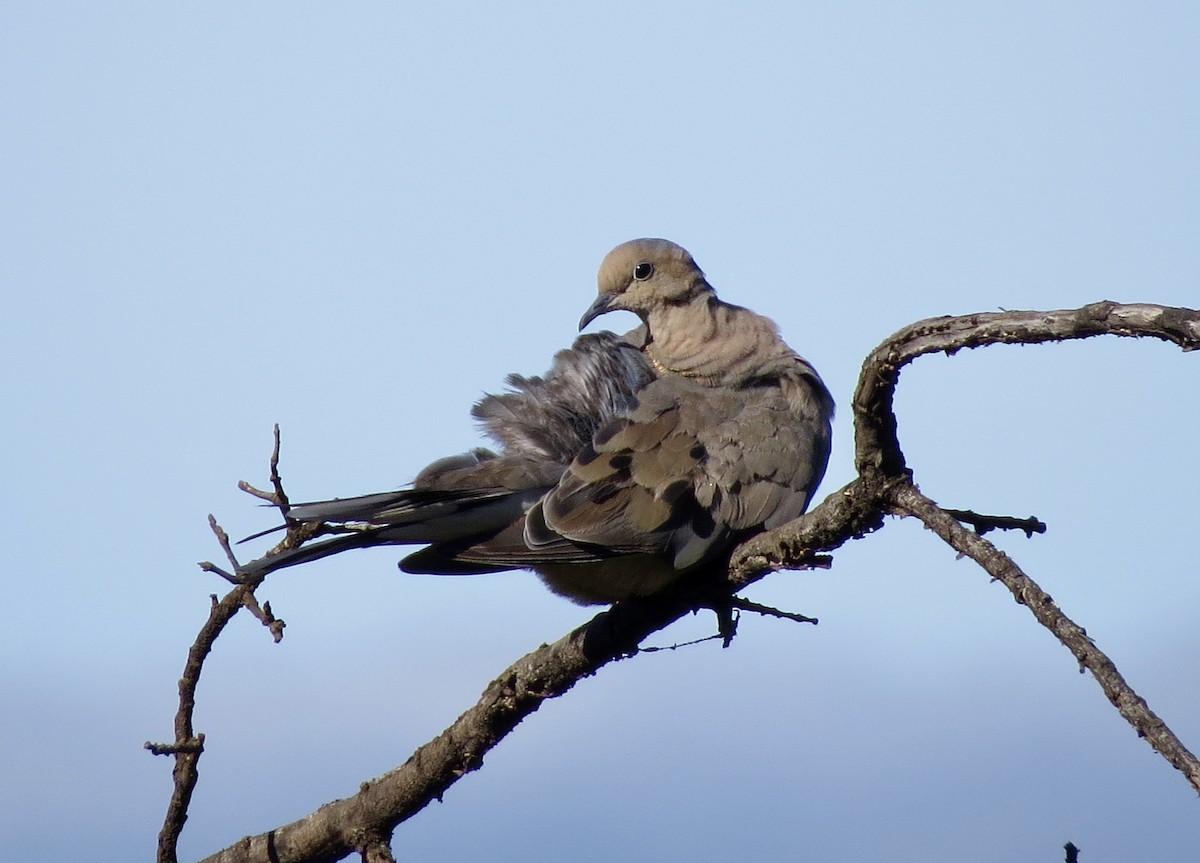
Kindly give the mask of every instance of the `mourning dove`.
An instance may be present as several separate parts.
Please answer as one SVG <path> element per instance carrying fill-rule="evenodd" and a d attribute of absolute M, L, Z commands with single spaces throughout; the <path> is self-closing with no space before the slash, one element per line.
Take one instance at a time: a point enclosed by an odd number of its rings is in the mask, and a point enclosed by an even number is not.
<path fill-rule="evenodd" d="M 501 452 L 480 449 L 434 462 L 419 474 L 411 489 L 293 506 L 287 516 L 299 522 L 326 522 L 360 528 L 355 532 L 261 559 L 246 569 L 266 572 L 351 548 L 393 544 L 428 544 L 399 564 L 405 572 L 437 574 L 483 573 L 518 568 L 533 569 L 553 591 L 585 605 L 656 593 L 681 576 L 715 560 L 742 539 L 802 515 L 824 473 L 829 453 L 834 401 L 813 367 L 783 342 L 772 320 L 720 300 L 686 249 L 663 239 L 638 239 L 616 246 L 599 267 L 599 296 L 580 320 L 579 329 L 611 310 L 636 313 L 644 325 L 623 337 L 605 332 L 580 336 L 570 349 L 559 352 L 545 377 L 509 376 L 509 393 L 485 396 L 472 410 Z"/>

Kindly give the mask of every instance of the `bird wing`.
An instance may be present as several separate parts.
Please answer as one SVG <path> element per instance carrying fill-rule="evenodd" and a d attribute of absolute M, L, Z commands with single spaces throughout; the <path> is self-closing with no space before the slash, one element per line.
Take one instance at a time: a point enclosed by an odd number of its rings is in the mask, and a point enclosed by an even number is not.
<path fill-rule="evenodd" d="M 800 367 L 786 380 L 760 379 L 738 387 L 714 386 L 679 376 L 664 376 L 641 390 L 636 408 L 604 425 L 571 464 L 556 486 L 529 512 L 524 538 L 535 549 L 563 538 L 626 553 L 666 553 L 682 571 L 707 561 L 734 536 L 785 523 L 803 512 L 823 472 L 829 449 L 828 413 L 824 409 L 823 386 L 805 377 Z"/>
<path fill-rule="evenodd" d="M 472 413 L 502 448 L 500 454 L 483 448 L 437 460 L 419 473 L 411 489 L 297 504 L 286 513 L 291 520 L 353 527 L 355 532 L 315 542 L 256 561 L 243 568 L 249 572 L 267 572 L 317 559 L 349 549 L 398 544 L 431 544 L 429 548 L 407 558 L 401 565 L 408 571 L 438 573 L 481 572 L 533 566 L 539 561 L 580 562 L 606 556 L 606 551 L 588 548 L 564 538 L 532 551 L 523 541 L 525 511 L 558 482 L 573 457 L 605 422 L 634 405 L 636 392 L 655 376 L 632 338 L 603 332 L 579 336 L 571 348 L 559 352 L 545 376 L 508 376 L 509 391 L 483 397 Z"/>

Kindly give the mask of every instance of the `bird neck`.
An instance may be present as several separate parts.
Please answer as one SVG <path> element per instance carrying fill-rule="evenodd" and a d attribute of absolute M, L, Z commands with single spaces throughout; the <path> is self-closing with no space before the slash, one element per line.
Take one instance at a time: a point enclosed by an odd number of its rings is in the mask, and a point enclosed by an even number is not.
<path fill-rule="evenodd" d="M 678 375 L 695 381 L 703 386 L 717 386 L 723 383 L 720 375 L 712 375 L 704 374 L 688 368 L 678 368 L 668 365 L 660 359 L 652 343 L 647 343 L 644 352 L 651 365 L 655 370 L 659 377 L 664 377 L 672 375 Z"/>
<path fill-rule="evenodd" d="M 737 386 L 749 380 L 771 374 L 782 360 L 794 361 L 795 355 L 782 342 L 773 323 L 747 309 L 722 302 L 709 292 L 688 303 L 657 306 L 647 316 L 648 338 L 643 352 L 660 376 L 678 375 L 708 386 Z"/>

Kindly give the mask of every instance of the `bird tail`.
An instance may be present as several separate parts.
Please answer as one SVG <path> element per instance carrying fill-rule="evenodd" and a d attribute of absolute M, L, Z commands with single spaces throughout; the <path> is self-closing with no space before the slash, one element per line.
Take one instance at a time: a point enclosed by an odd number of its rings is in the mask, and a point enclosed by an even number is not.
<path fill-rule="evenodd" d="M 298 547 L 262 557 L 239 567 L 239 573 L 250 576 L 262 576 L 274 571 L 317 560 L 344 551 L 359 548 L 367 548 L 386 544 L 373 535 L 375 531 L 368 529 L 306 544 Z"/>
<path fill-rule="evenodd" d="M 522 518 L 526 509 L 544 493 L 544 489 L 517 491 L 491 489 L 465 490 L 412 489 L 300 504 L 289 508 L 288 519 L 305 523 L 325 523 L 352 527 L 352 532 L 262 557 L 241 567 L 241 572 L 256 576 L 319 559 L 348 550 L 389 545 L 429 544 L 487 539 Z"/>

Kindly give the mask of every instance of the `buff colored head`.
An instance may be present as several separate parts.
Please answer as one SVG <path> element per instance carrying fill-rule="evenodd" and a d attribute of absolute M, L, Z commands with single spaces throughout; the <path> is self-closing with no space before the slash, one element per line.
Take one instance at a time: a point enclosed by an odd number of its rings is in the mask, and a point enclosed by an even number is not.
<path fill-rule="evenodd" d="M 714 292 L 688 251 L 666 239 L 644 238 L 626 242 L 616 247 L 604 258 L 598 273 L 599 296 L 583 316 L 579 324 L 580 330 L 597 317 L 609 311 L 620 310 L 631 311 L 643 319 L 654 307 L 687 303 L 702 295 L 710 295 Z"/>

